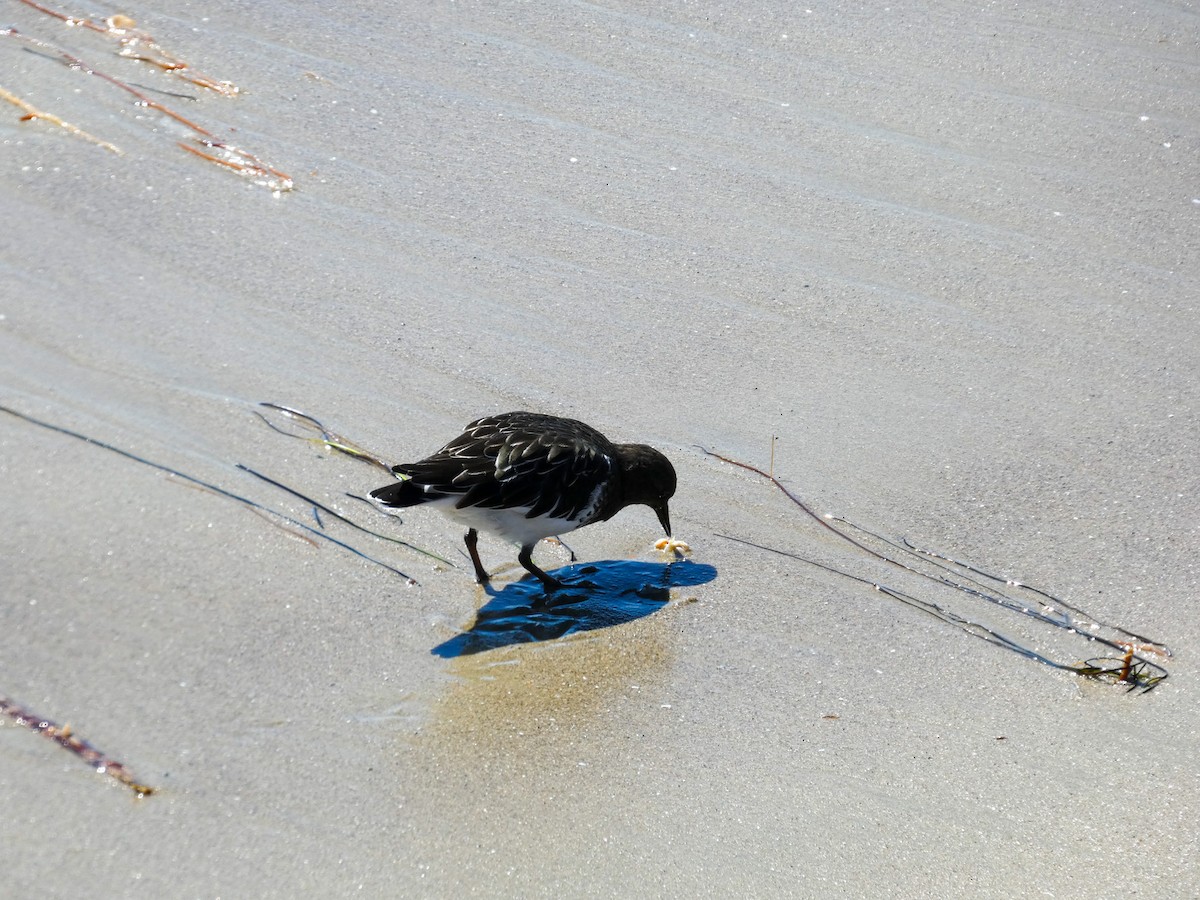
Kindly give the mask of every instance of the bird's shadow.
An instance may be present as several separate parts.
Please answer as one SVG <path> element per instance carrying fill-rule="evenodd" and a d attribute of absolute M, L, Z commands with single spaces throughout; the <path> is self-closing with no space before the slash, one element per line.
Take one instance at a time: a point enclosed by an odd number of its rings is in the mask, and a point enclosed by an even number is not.
<path fill-rule="evenodd" d="M 713 580 L 717 573 L 714 566 L 683 560 L 663 563 L 623 560 L 609 560 L 563 567 L 551 574 L 563 583 L 563 588 L 548 592 L 534 577 L 508 584 L 500 591 L 488 586 L 489 600 L 478 612 L 471 628 L 433 648 L 433 655 L 449 658 L 473 654 L 514 644 L 551 640 L 568 634 L 614 626 L 651 614 L 668 603 L 670 589 L 701 584 Z"/>

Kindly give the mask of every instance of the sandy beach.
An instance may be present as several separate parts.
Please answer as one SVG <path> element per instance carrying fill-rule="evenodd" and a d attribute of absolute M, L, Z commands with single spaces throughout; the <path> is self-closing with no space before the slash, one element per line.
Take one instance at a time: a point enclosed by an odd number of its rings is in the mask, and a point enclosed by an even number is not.
<path fill-rule="evenodd" d="M 0 716 L 0 897 L 1200 897 L 1200 704 L 1197 699 L 1200 520 L 1200 19 L 1193 4 L 730 4 L 336 4 L 185 2 L 61 8 L 96 21 L 121 12 L 200 73 L 241 88 L 234 98 L 117 54 L 119 36 L 71 27 L 16 1 L 5 4 L 0 39 L 0 88 L 88 133 L 94 141 L 0 102 L 0 408 L 0 695 L 64 727 L 156 790 L 144 798 L 9 716 Z M 539 546 L 540 566 L 578 576 L 589 563 L 608 589 L 536 615 L 513 548 L 483 536 L 493 589 L 476 586 L 458 527 L 431 510 L 390 519 L 357 499 L 388 480 L 372 465 L 267 427 L 312 437 L 262 401 L 294 407 L 390 463 L 423 457 L 480 415 L 523 408 L 583 419 L 616 440 L 650 443 L 671 457 L 680 478 L 670 517 L 692 555 L 676 561 L 653 549 L 662 529 L 645 506 L 567 536 L 566 547 Z M 768 471 L 811 508 L 1043 589 L 1095 617 L 1169 645 L 1168 677 L 1148 693 L 1092 680 L 980 639 L 982 626 L 1067 667 L 1113 650 L 882 562 L 819 525 L 766 479 L 706 454 L 702 447 Z M 245 149 L 278 174 L 249 177 L 178 146 L 228 160 L 222 145 Z M 59 49 L 132 86 L 156 105 L 65 63 Z M 409 546 L 357 531 L 313 503 Z M 896 597 L 936 603 L 941 619 Z"/>

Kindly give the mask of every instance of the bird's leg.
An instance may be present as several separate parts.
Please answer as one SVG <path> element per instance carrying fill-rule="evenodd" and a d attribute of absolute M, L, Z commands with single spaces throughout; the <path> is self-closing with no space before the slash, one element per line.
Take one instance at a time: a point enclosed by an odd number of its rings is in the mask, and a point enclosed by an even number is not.
<path fill-rule="evenodd" d="M 578 558 L 573 549 L 562 540 L 561 537 L 555 536 L 544 539 L 549 543 L 554 543 L 559 545 L 569 553 L 569 561 L 572 563 L 576 562 Z"/>
<path fill-rule="evenodd" d="M 467 532 L 464 538 L 471 560 L 474 566 L 478 583 L 482 585 L 489 583 L 490 577 L 481 562 L 477 549 L 478 533 L 475 528 L 470 528 Z"/>
<path fill-rule="evenodd" d="M 531 553 L 533 548 L 532 544 L 522 547 L 518 555 L 518 560 L 524 568 L 537 577 L 543 584 L 548 591 L 558 589 L 563 587 L 562 583 L 546 573 L 535 565 L 531 558 Z"/>

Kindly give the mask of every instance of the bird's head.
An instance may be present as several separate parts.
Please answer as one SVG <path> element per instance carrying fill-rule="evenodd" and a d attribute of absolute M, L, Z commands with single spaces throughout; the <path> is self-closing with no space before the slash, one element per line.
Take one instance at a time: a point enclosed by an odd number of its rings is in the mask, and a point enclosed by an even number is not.
<path fill-rule="evenodd" d="M 668 502 L 676 491 L 677 479 L 673 465 L 662 453 L 646 445 L 626 444 L 617 447 L 621 466 L 625 505 L 639 504 L 646 505 L 655 511 L 667 535 L 671 536 Z"/>

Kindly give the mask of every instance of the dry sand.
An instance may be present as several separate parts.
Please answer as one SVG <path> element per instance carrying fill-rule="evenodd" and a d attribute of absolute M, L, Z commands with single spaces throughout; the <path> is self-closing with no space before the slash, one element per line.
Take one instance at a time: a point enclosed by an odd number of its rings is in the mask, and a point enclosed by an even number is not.
<path fill-rule="evenodd" d="M 0 726 L 0 896 L 137 897 L 413 896 L 1188 897 L 1200 896 L 1200 706 L 1197 702 L 1200 190 L 1200 24 L 1193 4 L 646 4 L 381 4 L 176 3 L 120 8 L 199 68 L 245 88 L 229 101 L 113 56 L 101 39 L 9 3 L 7 20 L 136 83 L 199 97 L 166 101 L 294 176 L 298 190 L 279 197 L 176 149 L 176 129 L 101 82 L 0 38 L 0 85 L 122 147 L 119 158 L 4 106 L 0 135 L 0 404 L 89 435 L 314 524 L 306 505 L 235 468 L 240 462 L 458 563 L 454 569 L 327 521 L 328 532 L 416 577 L 419 587 L 332 545 L 300 541 L 231 501 L 94 446 L 0 414 L 0 692 L 74 729 L 161 790 L 143 801 L 28 729 Z M 458 530 L 433 513 L 389 523 L 344 496 L 380 485 L 378 471 L 268 430 L 252 413 L 259 400 L 293 404 L 394 461 L 428 452 L 476 415 L 521 407 L 581 417 L 618 439 L 651 442 L 674 458 L 681 480 L 671 517 L 712 577 L 673 589 L 671 603 L 621 625 L 452 659 L 433 654 L 488 600 L 463 567 Z M 767 484 L 700 454 L 699 444 L 766 466 L 776 434 L 775 472 L 815 506 L 1022 578 L 1172 646 L 1171 679 L 1146 696 L 1088 682 L 999 650 L 846 579 L 716 537 L 729 533 L 875 577 L 867 559 L 814 526 Z M 654 514 L 639 508 L 569 539 L 582 560 L 657 559 Z M 1034 630 L 1030 636 L 1070 661 L 1089 651 Z M 513 551 L 485 537 L 484 562 L 512 566 Z M 966 602 L 964 612 L 1022 627 Z"/>

